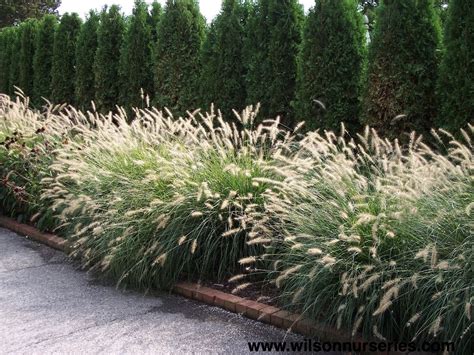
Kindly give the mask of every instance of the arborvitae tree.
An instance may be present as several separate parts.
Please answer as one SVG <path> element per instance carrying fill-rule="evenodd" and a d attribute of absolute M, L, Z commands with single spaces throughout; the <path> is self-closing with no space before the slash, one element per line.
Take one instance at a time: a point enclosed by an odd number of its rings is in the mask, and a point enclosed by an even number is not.
<path fill-rule="evenodd" d="M 0 31 L 0 93 L 7 94 L 9 89 L 9 76 L 10 78 L 9 72 L 10 66 L 11 44 L 11 38 L 12 28 L 5 28 Z"/>
<path fill-rule="evenodd" d="M 199 54 L 204 37 L 205 21 L 199 10 L 197 0 L 167 0 L 165 10 L 159 25 L 157 46 L 155 56 L 155 103 L 161 107 L 167 107 L 177 114 L 182 114 L 188 110 L 193 110 L 199 106 L 199 88 L 200 66 Z"/>
<path fill-rule="evenodd" d="M 124 19 L 118 6 L 112 5 L 108 11 L 105 7 L 100 16 L 101 20 L 98 32 L 98 46 L 95 58 L 94 66 L 95 80 L 95 99 L 98 110 L 105 112 L 113 110 L 118 101 L 120 89 L 119 71 L 120 57 L 120 52 L 122 44 L 125 25 Z"/>
<path fill-rule="evenodd" d="M 152 42 L 153 46 L 156 44 L 158 36 L 158 26 L 161 19 L 162 13 L 163 13 L 161 4 L 155 0 L 151 5 L 151 9 L 148 18 L 148 23 L 150 27 L 151 31 Z"/>
<path fill-rule="evenodd" d="M 389 136 L 396 136 L 403 132 L 417 131 L 422 134 L 431 128 L 436 114 L 436 101 L 435 92 L 437 77 L 438 53 L 441 36 L 438 14 L 433 5 L 433 0 L 384 0 L 378 8 L 377 19 L 369 52 L 369 61 L 367 91 L 365 97 L 365 118 L 364 122 L 378 129 L 380 133 Z"/>
<path fill-rule="evenodd" d="M 135 5 L 121 53 L 122 61 L 125 65 L 121 67 L 121 73 L 122 83 L 120 97 L 120 103 L 127 107 L 141 107 L 143 102 L 141 95 L 142 90 L 146 95 L 153 96 L 153 77 L 151 47 L 152 43 L 151 30 L 148 20 L 148 5 L 142 0 L 136 0 Z"/>
<path fill-rule="evenodd" d="M 271 72 L 268 57 L 270 38 L 270 29 L 268 21 L 268 14 L 269 0 L 258 0 L 258 2 L 253 3 L 250 9 L 247 27 L 245 44 L 244 47 L 246 71 L 247 71 L 246 80 L 247 104 L 256 104 L 259 102 L 263 104 L 260 112 L 262 116 L 269 116 L 268 104 L 269 100 L 269 94 L 267 90 L 271 79 Z"/>
<path fill-rule="evenodd" d="M 362 16 L 357 9 L 357 2 L 353 0 L 318 0 L 315 7 L 311 10 L 306 21 L 301 52 L 299 58 L 298 95 L 298 118 L 306 123 L 307 128 L 312 129 L 320 128 L 332 130 L 338 130 L 341 122 L 345 122 L 349 129 L 356 129 L 358 125 L 363 72 L 366 60 L 366 31 Z"/>
<path fill-rule="evenodd" d="M 36 39 L 35 52 L 33 60 L 34 70 L 34 83 L 33 98 L 35 103 L 39 104 L 42 102 L 42 98 L 50 99 L 51 95 L 51 74 L 53 51 L 54 35 L 57 24 L 57 18 L 53 15 L 47 15 L 39 22 L 38 34 Z"/>
<path fill-rule="evenodd" d="M 76 44 L 82 21 L 76 13 L 69 14 L 65 13 L 62 17 L 59 25 L 55 34 L 53 53 L 52 78 L 51 87 L 51 99 L 56 103 L 66 103 L 73 104 L 75 96 L 76 62 Z"/>
<path fill-rule="evenodd" d="M 301 40 L 301 28 L 303 20 L 303 9 L 297 0 L 259 0 L 255 6 L 250 16 L 248 28 L 247 45 L 246 53 L 249 57 L 247 64 L 248 73 L 247 78 L 248 103 L 261 102 L 262 106 L 261 112 L 263 116 L 275 116 L 280 115 L 284 124 L 288 126 L 292 126 L 294 117 L 293 110 L 294 103 L 297 71 L 297 60 L 298 50 Z"/>
<path fill-rule="evenodd" d="M 301 41 L 301 37 L 304 14 L 303 7 L 300 5 L 298 0 L 271 0 L 269 7 L 269 11 L 270 39 L 268 57 L 270 64 L 271 75 L 268 90 L 269 98 L 268 105 L 270 116 L 281 116 L 282 123 L 290 128 L 294 123 L 294 110 L 296 89 L 297 71 L 297 58 Z"/>
<path fill-rule="evenodd" d="M 454 133 L 474 120 L 474 9 L 472 1 L 466 0 L 452 0 L 449 4 L 445 30 L 445 54 L 441 65 L 440 72 L 439 88 L 441 103 L 441 108 L 438 116 L 437 125 L 452 131 Z"/>
<path fill-rule="evenodd" d="M 95 11 L 90 11 L 87 19 L 82 26 L 77 40 L 76 53 L 76 71 L 75 94 L 75 101 L 78 107 L 86 110 L 90 108 L 92 102 L 95 98 L 94 62 L 94 58 L 97 50 L 97 32 L 99 24 L 99 17 Z"/>
<path fill-rule="evenodd" d="M 14 95 L 15 91 L 15 86 L 19 88 L 20 60 L 21 38 L 22 27 L 12 27 L 12 34 L 10 52 L 10 58 L 9 81 L 9 90 L 6 92 L 11 95 Z"/>
<path fill-rule="evenodd" d="M 19 86 L 24 92 L 28 96 L 33 95 L 33 60 L 35 49 L 35 44 L 38 26 L 38 20 L 30 19 L 21 24 L 22 29 L 21 34 L 21 46 L 19 62 L 20 69 L 19 72 Z"/>
<path fill-rule="evenodd" d="M 245 84 L 245 69 L 243 61 L 243 45 L 245 36 L 243 3 L 239 0 L 224 0 L 222 10 L 213 22 L 203 47 L 202 56 L 202 62 L 203 68 L 201 78 L 201 90 L 203 105 L 206 107 L 213 103 L 228 116 L 231 116 L 232 109 L 240 110 L 244 108 L 246 99 Z"/>

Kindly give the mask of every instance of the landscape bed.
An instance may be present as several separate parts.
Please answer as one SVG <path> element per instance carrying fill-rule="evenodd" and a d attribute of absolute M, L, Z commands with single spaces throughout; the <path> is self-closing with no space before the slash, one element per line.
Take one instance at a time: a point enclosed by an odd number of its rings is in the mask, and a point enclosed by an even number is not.
<path fill-rule="evenodd" d="M 474 299 L 473 176 L 472 125 L 460 132 L 460 142 L 446 131 L 432 131 L 434 144 L 428 145 L 413 133 L 404 145 L 381 138 L 369 127 L 363 133 L 318 131 L 303 133 L 281 129 L 277 119 L 254 125 L 256 111 L 249 108 L 233 123 L 225 122 L 218 113 L 194 113 L 185 118 L 173 118 L 171 113 L 152 109 L 136 110 L 134 120 L 129 124 L 125 113 L 102 115 L 95 112 L 82 113 L 71 107 L 51 106 L 40 112 L 29 109 L 27 99 L 0 96 L 0 190 L 1 208 L 12 216 L 67 238 L 72 248 L 71 256 L 81 259 L 84 266 L 113 278 L 123 287 L 169 289 L 179 280 L 187 279 L 218 282 L 229 281 L 235 284 L 234 293 L 268 284 L 279 289 L 274 302 L 309 318 L 323 320 L 329 324 L 382 340 L 401 341 L 455 341 L 458 353 L 470 353 L 472 340 L 472 303 Z"/>

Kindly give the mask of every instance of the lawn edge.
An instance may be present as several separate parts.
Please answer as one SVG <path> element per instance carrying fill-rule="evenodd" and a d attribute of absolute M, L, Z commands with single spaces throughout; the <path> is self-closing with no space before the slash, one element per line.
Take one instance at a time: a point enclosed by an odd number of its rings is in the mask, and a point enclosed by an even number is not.
<path fill-rule="evenodd" d="M 319 323 L 310 320 L 297 313 L 291 313 L 280 308 L 241 297 L 225 292 L 190 282 L 177 282 L 173 288 L 172 292 L 179 295 L 202 303 L 221 308 L 233 313 L 239 314 L 256 321 L 268 324 L 281 329 L 309 337 L 316 337 L 322 342 L 344 342 L 361 343 L 368 342 L 360 335 L 352 336 L 352 335 L 332 327 Z M 56 235 L 39 231 L 38 229 L 30 225 L 25 224 L 8 217 L 0 215 L 0 226 L 14 232 L 27 238 L 46 245 L 54 249 L 67 253 L 70 249 L 67 240 Z M 390 354 L 404 354 L 401 352 L 390 352 Z M 385 352 L 378 354 L 387 354 Z"/>

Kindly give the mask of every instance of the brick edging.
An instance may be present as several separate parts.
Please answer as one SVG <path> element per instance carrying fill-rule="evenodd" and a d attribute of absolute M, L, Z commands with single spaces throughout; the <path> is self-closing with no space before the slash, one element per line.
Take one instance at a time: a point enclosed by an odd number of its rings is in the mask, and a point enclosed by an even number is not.
<path fill-rule="evenodd" d="M 238 296 L 190 282 L 178 282 L 173 288 L 173 292 L 182 296 L 210 305 L 225 309 L 231 312 L 243 315 L 248 318 L 268 324 L 285 330 L 289 330 L 307 336 L 317 336 L 321 341 L 336 342 L 346 342 L 361 343 L 365 341 L 362 337 L 358 335 L 354 336 L 332 327 L 315 322 L 305 318 L 297 314 L 288 312 L 279 308 L 255 301 L 243 298 Z M 65 252 L 69 251 L 68 243 L 65 239 L 50 233 L 45 233 L 32 226 L 17 222 L 16 220 L 0 215 L 0 227 L 8 229 L 14 232 L 58 250 Z"/>
<path fill-rule="evenodd" d="M 45 233 L 40 231 L 36 228 L 32 226 L 25 224 L 19 222 L 13 219 L 0 215 L 0 227 L 3 227 L 28 238 L 44 244 L 54 249 L 66 252 L 70 249 L 66 240 L 53 234 Z"/>

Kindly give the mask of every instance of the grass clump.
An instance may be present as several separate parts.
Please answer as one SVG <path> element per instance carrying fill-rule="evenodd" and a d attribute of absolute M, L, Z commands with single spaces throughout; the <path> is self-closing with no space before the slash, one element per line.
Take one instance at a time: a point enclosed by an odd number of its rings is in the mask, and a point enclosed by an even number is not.
<path fill-rule="evenodd" d="M 320 318 L 355 335 L 358 331 L 381 340 L 410 341 L 457 341 L 457 351 L 468 352 L 472 336 L 473 268 L 473 223 L 472 212 L 474 191 L 472 181 L 473 156 L 471 142 L 473 126 L 469 133 L 465 132 L 466 144 L 451 140 L 447 155 L 437 154 L 412 134 L 410 144 L 402 149 L 397 143 L 379 138 L 375 131 L 367 129 L 364 134 L 352 140 L 344 131 L 340 137 L 331 132 L 311 132 L 300 142 L 298 150 L 271 169 L 279 179 L 264 195 L 266 203 L 262 214 L 252 215 L 253 234 L 268 241 L 267 251 L 255 258 L 257 270 L 280 289 L 281 303 L 305 312 L 310 318 Z"/>
<path fill-rule="evenodd" d="M 8 176 L 19 176 L 28 171 L 22 182 L 31 197 L 23 201 L 29 216 L 54 216 L 48 227 L 55 226 L 56 231 L 73 242 L 73 255 L 82 258 L 86 266 L 111 276 L 123 284 L 141 288 L 157 287 L 168 288 L 181 277 L 197 279 L 204 278 L 222 280 L 241 269 L 237 260 L 257 252 L 258 247 L 245 244 L 248 239 L 245 215 L 249 211 L 262 205 L 265 186 L 253 183 L 254 178 L 268 176 L 268 172 L 262 168 L 263 164 L 279 146 L 293 138 L 282 134 L 278 127 L 278 120 L 254 127 L 253 122 L 256 113 L 248 109 L 239 116 L 239 125 L 226 123 L 216 114 L 191 114 L 186 118 L 173 119 L 172 115 L 153 110 L 136 110 L 134 123 L 128 124 L 125 112 L 107 116 L 94 113 L 85 114 L 70 108 L 59 108 L 41 115 L 27 110 L 24 104 L 6 102 L 2 133 L 17 131 L 28 137 L 27 146 L 39 146 L 44 154 L 37 156 L 32 154 L 22 155 L 23 141 L 13 157 L 10 149 L 2 151 L 5 171 L 14 171 Z M 12 206 L 4 206 L 7 210 L 15 212 Z M 34 122 L 32 128 L 28 127 L 28 121 Z"/>
<path fill-rule="evenodd" d="M 456 353 L 472 353 L 473 251 L 473 126 L 461 131 L 462 143 L 444 130 L 431 131 L 444 153 L 434 151 L 412 132 L 407 146 L 381 138 L 370 128 L 352 138 L 343 126 L 340 133 L 314 131 L 302 135 L 280 129 L 279 119 L 253 125 L 258 110 L 247 109 L 240 114 L 236 123 L 225 122 L 220 114 L 194 112 L 179 118 L 155 109 L 134 110 L 134 120 L 130 124 L 124 109 L 115 114 L 83 113 L 71 107 L 50 106 L 42 113 L 28 109 L 28 100 L 20 97 L 14 102 L 5 96 L 0 96 L 0 187 L 2 210 L 52 229 L 72 242 L 72 255 L 83 261 L 84 266 L 112 277 L 121 285 L 142 288 L 170 288 L 178 279 L 209 280 L 239 280 L 253 274 L 252 281 L 276 286 L 280 303 L 313 319 L 320 319 L 350 332 L 392 341 L 456 341 Z M 246 282 L 235 288 L 237 293 L 250 284 Z"/>

